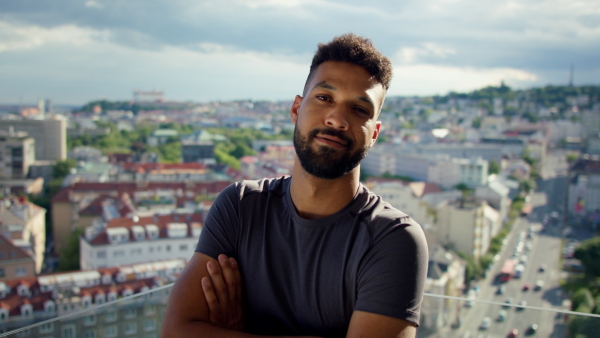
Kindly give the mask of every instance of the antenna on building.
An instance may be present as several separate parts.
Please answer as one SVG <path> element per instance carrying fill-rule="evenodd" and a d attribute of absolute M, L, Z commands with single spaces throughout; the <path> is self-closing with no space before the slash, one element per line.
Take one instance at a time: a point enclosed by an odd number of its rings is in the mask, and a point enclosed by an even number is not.
<path fill-rule="evenodd" d="M 574 70 L 574 66 L 572 63 L 570 66 L 569 81 L 568 87 L 569 85 L 569 87 L 573 87 L 573 80 Z"/>

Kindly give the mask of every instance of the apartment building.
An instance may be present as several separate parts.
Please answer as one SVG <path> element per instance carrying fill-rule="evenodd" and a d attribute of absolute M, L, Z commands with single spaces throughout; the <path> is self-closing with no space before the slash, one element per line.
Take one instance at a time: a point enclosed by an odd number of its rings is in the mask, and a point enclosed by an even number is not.
<path fill-rule="evenodd" d="M 89 226 L 89 222 L 81 219 L 80 212 L 102 195 L 118 199 L 126 194 L 130 197 L 131 205 L 126 209 L 120 209 L 125 214 L 119 214 L 119 217 L 128 216 L 134 210 L 138 211 L 142 209 L 136 204 L 149 199 L 155 199 L 156 195 L 160 201 L 161 196 L 172 196 L 176 208 L 181 208 L 191 204 L 198 204 L 198 200 L 211 200 L 232 182 L 228 181 L 196 182 L 153 182 L 144 181 L 140 182 L 77 182 L 57 193 L 52 200 L 52 221 L 55 253 L 60 253 L 60 249 L 64 247 L 69 236 L 75 228 Z"/>
<path fill-rule="evenodd" d="M 592 217 L 595 228 L 599 226 L 600 212 L 600 155 L 591 155 L 585 154 L 573 163 L 571 165 L 568 172 L 567 213 L 571 216 L 582 218 Z"/>
<path fill-rule="evenodd" d="M 0 233 L 7 240 L 11 241 L 12 245 L 18 247 L 31 257 L 34 262 L 34 273 L 40 273 L 43 263 L 45 248 L 46 235 L 45 230 L 45 218 L 46 210 L 28 201 L 23 197 L 17 198 L 8 198 L 0 199 Z M 6 258 L 11 258 L 9 254 Z"/>
<path fill-rule="evenodd" d="M 172 213 L 172 214 L 141 217 L 136 216 L 116 218 L 106 222 L 99 219 L 91 226 L 86 228 L 85 235 L 80 238 L 80 265 L 82 270 L 89 270 L 120 265 L 143 263 L 163 259 L 189 259 L 193 253 L 202 229 L 203 217 L 201 213 L 182 214 Z"/>
<path fill-rule="evenodd" d="M 35 140 L 31 137 L 29 137 L 27 132 L 16 132 L 11 128 L 8 130 L 0 130 L 0 179 L 22 179 L 28 177 L 29 168 L 35 161 Z"/>
<path fill-rule="evenodd" d="M 424 288 L 424 292 L 437 295 L 441 295 L 453 297 L 461 297 L 466 266 L 465 262 L 454 253 L 445 249 L 441 246 L 436 244 L 430 244 L 429 251 L 429 262 L 427 276 Z M 460 310 L 462 307 L 462 301 L 450 300 L 440 297 L 424 297 L 421 309 L 421 325 L 425 328 L 436 330 L 455 322 L 460 315 Z"/>
<path fill-rule="evenodd" d="M 420 224 L 424 226 L 433 222 L 432 218 L 428 213 L 428 205 L 421 199 L 425 194 L 441 191 L 437 184 L 421 182 L 405 182 L 398 180 L 390 180 L 371 178 L 365 182 L 365 185 L 374 193 L 380 196 L 387 202 L 395 208 L 404 212 L 410 216 Z"/>
<path fill-rule="evenodd" d="M 32 255 L 23 249 L 14 244 L 12 240 L 0 234 L 0 281 L 17 278 L 32 277 L 36 275 L 35 266 L 36 265 Z"/>
<path fill-rule="evenodd" d="M 0 281 L 0 332 L 5 332 L 57 317 L 62 316 L 127 297 L 129 300 L 123 300 L 110 306 L 91 311 L 85 316 L 68 317 L 21 332 L 18 336 L 63 337 L 89 337 L 158 336 L 169 292 L 169 288 L 161 291 L 161 287 L 174 281 L 186 265 L 186 260 L 162 260 L 156 262 L 95 270 L 53 274 L 36 277 L 18 278 Z M 135 296 L 140 293 L 148 293 L 143 296 Z"/>
<path fill-rule="evenodd" d="M 394 147 L 388 145 L 384 147 L 373 148 L 366 157 L 361 166 L 365 173 L 371 175 L 380 176 L 386 173 L 393 175 L 404 176 L 409 177 L 417 181 L 431 182 L 439 185 L 447 189 L 451 188 L 462 182 L 470 187 L 474 187 L 485 185 L 487 181 L 488 171 L 488 161 L 480 157 L 461 158 L 453 158 L 446 154 L 427 154 L 408 152 L 394 152 Z"/>
<path fill-rule="evenodd" d="M 67 121 L 59 116 L 53 116 L 49 118 L 41 120 L 28 119 L 16 120 L 0 120 L 0 129 L 8 130 L 12 127 L 14 131 L 27 132 L 29 136 L 35 139 L 35 160 L 48 160 L 52 161 L 65 160 L 67 155 L 66 136 L 66 131 Z"/>
<path fill-rule="evenodd" d="M 498 212 L 489 206 L 486 201 L 480 198 L 472 197 L 469 198 L 461 197 L 457 199 L 447 201 L 438 207 L 437 212 L 437 216 L 436 230 L 439 243 L 454 250 L 462 252 L 473 257 L 478 258 L 485 254 L 489 247 L 490 241 L 493 235 L 492 231 L 501 220 Z"/>

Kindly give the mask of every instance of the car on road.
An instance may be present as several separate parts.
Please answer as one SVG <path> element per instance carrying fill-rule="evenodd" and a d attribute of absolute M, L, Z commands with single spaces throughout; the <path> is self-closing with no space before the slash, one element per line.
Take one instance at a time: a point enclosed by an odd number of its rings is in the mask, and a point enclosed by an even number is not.
<path fill-rule="evenodd" d="M 507 336 L 507 338 L 513 338 L 518 337 L 519 330 L 515 328 L 514 328 L 510 330 Z"/>
<path fill-rule="evenodd" d="M 545 272 L 546 269 L 546 265 L 545 264 L 541 264 L 538 269 L 538 272 Z"/>
<path fill-rule="evenodd" d="M 525 300 L 521 300 L 518 304 L 518 307 L 516 309 L 519 311 L 521 311 L 525 309 L 524 307 L 528 304 L 527 303 Z"/>
<path fill-rule="evenodd" d="M 508 298 L 505 300 L 505 304 L 502 306 L 505 308 L 511 307 L 509 306 L 512 302 L 512 298 L 508 297 L 510 298 Z"/>
<path fill-rule="evenodd" d="M 530 283 L 524 283 L 523 288 L 522 286 L 522 291 L 528 291 L 530 288 Z"/>
<path fill-rule="evenodd" d="M 506 319 L 507 313 L 507 311 L 505 310 L 500 310 L 497 319 L 498 322 L 502 322 Z"/>
<path fill-rule="evenodd" d="M 500 295 L 504 294 L 505 289 L 504 285 L 499 285 L 496 291 L 497 296 L 498 295 Z"/>
<path fill-rule="evenodd" d="M 544 285 L 544 281 L 542 280 L 537 280 L 535 284 L 534 290 L 537 291 L 538 291 L 542 289 Z"/>
<path fill-rule="evenodd" d="M 489 328 L 491 324 L 491 318 L 489 317 L 485 317 L 482 321 L 479 327 L 480 330 L 485 330 L 489 329 Z"/>
<path fill-rule="evenodd" d="M 532 335 L 536 333 L 539 327 L 539 325 L 535 323 L 533 324 L 531 324 L 527 329 L 525 333 L 527 335 Z"/>

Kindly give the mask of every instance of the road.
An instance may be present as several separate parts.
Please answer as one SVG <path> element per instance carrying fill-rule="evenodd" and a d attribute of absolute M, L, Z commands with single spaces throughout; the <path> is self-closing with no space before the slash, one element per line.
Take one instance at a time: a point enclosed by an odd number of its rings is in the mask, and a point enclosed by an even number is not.
<path fill-rule="evenodd" d="M 515 223 L 500 254 L 499 258 L 487 275 L 478 285 L 480 289 L 477 300 L 472 307 L 460 306 L 461 327 L 455 329 L 445 328 L 430 336 L 441 337 L 505 337 L 513 327 L 519 330 L 519 336 L 523 336 L 527 328 L 535 322 L 540 326 L 535 337 L 565 337 L 565 326 L 561 319 L 555 319 L 556 314 L 555 310 L 569 310 L 569 305 L 559 287 L 560 280 L 565 276 L 560 265 L 562 217 L 551 222 L 543 229 L 542 220 L 552 212 L 557 211 L 562 215 L 564 214 L 566 178 L 561 175 L 564 170 L 564 157 L 561 153 L 549 155 L 552 167 L 545 167 L 548 172 L 545 180 L 539 182 L 539 186 L 531 196 L 531 202 L 534 208 L 529 218 L 519 218 Z M 515 278 L 504 284 L 504 295 L 495 294 L 499 284 L 495 280 L 505 260 L 510 258 L 519 240 L 519 233 L 526 233 L 531 226 L 534 231 L 532 237 L 522 242 L 531 242 L 531 252 L 524 249 L 515 258 L 519 260 L 527 256 L 522 278 Z M 549 311 L 527 308 L 523 310 L 513 307 L 506 308 L 507 315 L 504 321 L 497 321 L 502 306 L 498 304 L 490 304 L 486 302 L 504 303 L 508 297 L 513 305 L 522 300 L 527 301 L 527 306 L 553 310 Z M 492 319 L 490 327 L 485 331 L 479 328 L 485 316 Z M 545 284 L 541 290 L 534 292 L 533 287 L 539 279 Z M 526 291 L 522 290 L 525 283 L 529 283 L 533 289 Z M 537 271 L 543 263 L 546 267 L 544 272 Z"/>

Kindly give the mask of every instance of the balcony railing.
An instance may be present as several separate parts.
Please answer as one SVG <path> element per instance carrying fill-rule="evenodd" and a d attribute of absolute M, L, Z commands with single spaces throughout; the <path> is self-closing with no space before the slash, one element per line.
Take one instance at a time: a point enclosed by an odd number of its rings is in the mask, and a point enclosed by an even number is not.
<path fill-rule="evenodd" d="M 518 337 L 534 334 L 538 337 L 598 337 L 600 330 L 600 315 L 587 314 L 568 311 L 569 303 L 557 289 L 491 296 L 493 299 L 471 299 L 426 293 L 424 298 L 421 317 L 421 324 L 417 337 L 508 337 L 514 330 L 518 330 Z M 158 337 L 166 308 L 166 304 L 172 284 L 47 320 L 40 316 L 31 318 L 26 322 L 0 322 L 0 327 L 3 331 L 0 337 L 85 337 L 89 338 L 102 337 Z M 526 300 L 528 304 L 520 304 L 520 300 Z M 41 321 L 31 324 L 36 319 Z M 11 325 L 19 328 L 13 329 Z"/>

